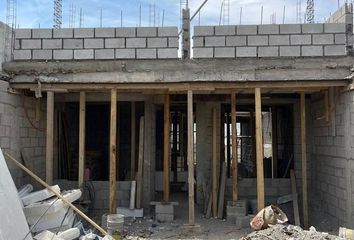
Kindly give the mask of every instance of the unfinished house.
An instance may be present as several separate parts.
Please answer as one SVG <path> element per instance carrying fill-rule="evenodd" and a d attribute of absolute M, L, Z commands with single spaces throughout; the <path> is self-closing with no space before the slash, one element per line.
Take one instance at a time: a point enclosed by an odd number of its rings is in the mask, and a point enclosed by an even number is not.
<path fill-rule="evenodd" d="M 151 214 L 161 221 L 171 221 L 178 218 L 191 225 L 197 224 L 203 215 L 228 219 L 234 222 L 245 221 L 238 216 L 255 213 L 267 205 L 276 204 L 279 198 L 291 194 L 293 202 L 298 202 L 299 215 L 294 218 L 306 227 L 326 219 L 335 226 L 354 227 L 354 147 L 353 40 L 353 9 L 351 4 L 345 4 L 324 23 L 298 24 L 199 26 L 190 29 L 188 9 L 184 11 L 185 21 L 180 36 L 178 27 L 85 28 L 65 29 L 15 29 L 12 49 L 1 50 L 2 70 L 0 86 L 0 147 L 21 161 L 50 184 L 57 183 L 63 188 L 76 187 L 83 189 L 91 215 L 99 215 L 129 206 L 130 200 L 131 181 L 136 181 L 136 209 L 144 209 L 144 215 Z M 21 171 L 9 164 L 17 185 L 31 181 Z M 2 23 L 0 34 L 2 42 L 7 28 Z"/>

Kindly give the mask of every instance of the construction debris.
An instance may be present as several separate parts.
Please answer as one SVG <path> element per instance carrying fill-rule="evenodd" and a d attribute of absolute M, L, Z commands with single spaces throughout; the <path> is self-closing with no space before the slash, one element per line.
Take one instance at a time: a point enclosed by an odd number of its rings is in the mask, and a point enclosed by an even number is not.
<path fill-rule="evenodd" d="M 340 237 L 336 236 L 323 232 L 317 232 L 314 227 L 310 227 L 310 230 L 303 230 L 300 226 L 276 224 L 266 229 L 258 231 L 253 232 L 244 237 L 241 238 L 241 240 L 267 240 L 265 239 L 272 240 L 312 240 L 345 240 L 345 238 Z"/>

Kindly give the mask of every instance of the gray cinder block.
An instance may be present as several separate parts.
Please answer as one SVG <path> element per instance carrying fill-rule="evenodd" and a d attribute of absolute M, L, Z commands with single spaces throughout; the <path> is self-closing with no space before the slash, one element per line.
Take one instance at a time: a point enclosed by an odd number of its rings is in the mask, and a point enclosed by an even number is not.
<path fill-rule="evenodd" d="M 193 47 L 203 47 L 204 45 L 204 37 L 194 37 L 193 40 Z"/>
<path fill-rule="evenodd" d="M 194 36 L 210 36 L 214 35 L 214 26 L 195 26 L 194 29 Z"/>
<path fill-rule="evenodd" d="M 114 59 L 115 53 L 114 49 L 95 49 L 95 59 Z"/>
<path fill-rule="evenodd" d="M 168 40 L 168 47 L 171 48 L 171 47 L 174 48 L 178 48 L 179 46 L 179 42 L 177 37 L 169 37 Z"/>
<path fill-rule="evenodd" d="M 257 48 L 255 47 L 236 47 L 236 57 L 257 57 Z"/>
<path fill-rule="evenodd" d="M 37 60 L 51 60 L 52 58 L 52 50 L 33 50 L 32 53 L 32 59 Z"/>
<path fill-rule="evenodd" d="M 136 28 L 134 27 L 128 27 L 124 28 L 116 28 L 116 37 L 136 37 Z"/>
<path fill-rule="evenodd" d="M 95 28 L 95 37 L 115 37 L 115 28 Z"/>
<path fill-rule="evenodd" d="M 279 25 L 277 24 L 267 24 L 263 25 L 258 25 L 258 34 L 279 34 Z"/>
<path fill-rule="evenodd" d="M 83 48 L 83 39 L 63 39 L 63 48 L 66 49 L 78 49 Z"/>
<path fill-rule="evenodd" d="M 193 58 L 213 58 L 213 48 L 193 48 Z"/>
<path fill-rule="evenodd" d="M 157 36 L 157 28 L 155 27 L 138 27 L 137 30 L 137 37 L 153 37 Z"/>
<path fill-rule="evenodd" d="M 125 48 L 125 38 L 108 38 L 106 39 L 105 40 L 105 48 Z"/>
<path fill-rule="evenodd" d="M 281 24 L 280 27 L 280 34 L 292 34 L 301 33 L 301 24 Z"/>
<path fill-rule="evenodd" d="M 22 39 L 21 41 L 21 45 L 22 49 L 41 49 L 41 40 L 39 39 Z"/>
<path fill-rule="evenodd" d="M 167 38 L 147 38 L 147 47 L 150 48 L 167 48 Z"/>
<path fill-rule="evenodd" d="M 42 45 L 43 44 L 42 48 L 45 49 L 61 49 L 63 47 L 62 44 L 62 39 L 43 39 Z"/>
<path fill-rule="evenodd" d="M 236 26 L 215 26 L 215 35 L 235 35 L 236 33 Z"/>
<path fill-rule="evenodd" d="M 286 57 L 290 56 L 293 57 L 300 56 L 300 46 L 280 46 L 280 56 L 288 56 Z"/>
<path fill-rule="evenodd" d="M 345 33 L 346 31 L 346 24 L 344 23 L 325 23 L 324 26 L 324 32 L 327 33 Z"/>
<path fill-rule="evenodd" d="M 248 45 L 251 46 L 264 46 L 268 45 L 268 36 L 248 36 Z"/>
<path fill-rule="evenodd" d="M 31 29 L 16 29 L 15 32 L 15 37 L 16 39 L 31 38 L 32 34 L 32 33 Z"/>
<path fill-rule="evenodd" d="M 74 38 L 90 38 L 94 37 L 94 28 L 75 28 L 74 31 Z"/>
<path fill-rule="evenodd" d="M 126 47 L 129 48 L 145 48 L 146 46 L 146 38 L 127 38 L 126 41 Z"/>
<path fill-rule="evenodd" d="M 158 31 L 158 36 L 161 37 L 177 37 L 178 35 L 178 28 L 176 27 L 160 27 L 156 30 Z"/>
<path fill-rule="evenodd" d="M 325 46 L 325 50 L 324 55 L 327 56 L 342 56 L 347 54 L 346 49 L 346 45 L 328 45 L 330 46 Z"/>
<path fill-rule="evenodd" d="M 84 39 L 84 47 L 85 49 L 89 49 L 93 48 L 94 49 L 99 48 L 103 48 L 104 44 L 103 38 L 96 38 L 94 39 Z"/>
<path fill-rule="evenodd" d="M 275 46 L 274 47 L 268 46 L 270 47 L 259 47 L 258 50 L 258 57 L 275 57 L 279 56 L 279 47 Z"/>
<path fill-rule="evenodd" d="M 92 49 L 80 49 L 78 50 L 74 50 L 74 59 L 82 60 L 87 59 L 93 59 L 94 57 L 94 50 Z"/>
<path fill-rule="evenodd" d="M 52 29 L 32 29 L 32 38 L 52 38 Z"/>
<path fill-rule="evenodd" d="M 237 28 L 236 34 L 239 35 L 256 35 L 258 30 L 258 29 L 257 25 L 238 25 Z"/>
<path fill-rule="evenodd" d="M 347 40 L 346 38 L 346 34 L 335 34 L 334 39 L 335 37 L 335 44 L 346 44 Z"/>
<path fill-rule="evenodd" d="M 319 45 L 333 44 L 334 42 L 334 38 L 333 34 L 322 34 L 318 35 L 314 34 L 313 37 L 313 44 L 316 45 L 318 44 Z"/>
<path fill-rule="evenodd" d="M 269 38 L 269 45 L 289 45 L 290 43 L 290 36 L 288 35 L 270 35 Z"/>
<path fill-rule="evenodd" d="M 155 59 L 157 58 L 156 54 L 156 49 L 150 48 L 148 49 L 136 49 L 137 53 L 137 59 Z"/>
<path fill-rule="evenodd" d="M 53 59 L 56 60 L 69 60 L 73 59 L 73 50 L 53 50 Z"/>
<path fill-rule="evenodd" d="M 247 42 L 247 36 L 227 36 L 226 39 L 226 46 L 246 46 Z"/>
<path fill-rule="evenodd" d="M 214 48 L 214 57 L 217 58 L 234 58 L 235 56 L 235 48 L 233 47 L 218 47 Z"/>
<path fill-rule="evenodd" d="M 135 57 L 135 49 L 115 49 L 115 58 L 118 59 L 135 59 L 136 55 Z"/>
<path fill-rule="evenodd" d="M 73 38 L 73 30 L 72 28 L 69 28 L 65 29 L 53 29 L 53 38 Z"/>
<path fill-rule="evenodd" d="M 311 35 L 302 35 L 298 34 L 300 35 L 291 35 L 290 37 L 290 41 L 291 45 L 311 45 Z"/>
<path fill-rule="evenodd" d="M 306 34 L 307 33 L 323 33 L 324 29 L 323 24 L 303 24 L 301 25 L 302 29 L 302 33 Z"/>
<path fill-rule="evenodd" d="M 31 50 L 14 50 L 13 54 L 14 60 L 30 60 L 31 58 Z"/>
<path fill-rule="evenodd" d="M 209 37 L 205 37 L 205 46 L 225 46 L 225 36 L 211 36 Z"/>
<path fill-rule="evenodd" d="M 158 57 L 160 59 L 176 59 L 178 56 L 178 49 L 176 48 L 165 48 L 161 49 L 157 49 L 158 53 L 157 51 Z"/>

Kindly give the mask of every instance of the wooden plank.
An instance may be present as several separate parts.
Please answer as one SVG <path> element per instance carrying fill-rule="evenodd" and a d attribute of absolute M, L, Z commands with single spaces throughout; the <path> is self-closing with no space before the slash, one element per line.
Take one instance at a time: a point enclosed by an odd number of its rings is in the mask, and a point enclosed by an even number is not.
<path fill-rule="evenodd" d="M 47 91 L 47 107 L 46 138 L 46 182 L 50 185 L 54 184 L 53 183 L 53 154 L 54 134 L 54 92 L 49 91 L 48 93 Z"/>
<path fill-rule="evenodd" d="M 163 199 L 164 203 L 168 203 L 169 201 L 169 191 L 170 185 L 169 187 L 170 181 L 169 177 L 170 173 L 170 97 L 167 93 L 164 96 L 164 132 L 163 159 Z"/>
<path fill-rule="evenodd" d="M 256 175 L 256 149 L 255 132 L 255 127 L 254 110 L 252 109 L 251 108 L 249 112 L 250 114 L 250 128 L 251 142 L 251 146 L 252 160 L 254 164 L 253 172 L 252 173 L 253 177 L 257 176 Z"/>
<path fill-rule="evenodd" d="M 300 95 L 301 127 L 301 146 L 302 176 L 302 185 L 303 207 L 303 223 L 305 228 L 308 228 L 308 199 L 307 174 L 307 158 L 306 153 L 307 151 L 306 146 L 307 142 L 306 141 L 306 104 L 305 93 L 301 93 Z"/>
<path fill-rule="evenodd" d="M 194 160 L 193 147 L 194 149 L 193 136 L 194 121 L 193 114 L 193 95 L 192 91 L 189 90 L 187 94 L 187 132 L 188 130 L 187 139 L 188 147 L 187 145 L 188 177 L 188 185 L 189 207 L 189 225 L 194 225 L 195 223 L 194 197 L 194 181 L 195 183 L 194 174 Z"/>
<path fill-rule="evenodd" d="M 135 170 L 136 152 L 136 107 L 135 102 L 131 102 L 131 144 L 130 146 L 131 154 L 130 158 L 131 164 L 130 170 L 131 168 L 131 177 L 130 175 L 132 182 L 135 178 Z"/>
<path fill-rule="evenodd" d="M 85 126 L 86 106 L 86 96 L 85 92 L 80 92 L 79 113 L 79 169 L 78 178 L 79 188 L 83 188 L 84 176 L 85 154 Z"/>
<path fill-rule="evenodd" d="M 132 211 L 135 207 L 136 195 L 136 181 L 134 180 L 132 181 L 131 182 L 130 198 L 130 205 L 129 207 Z"/>
<path fill-rule="evenodd" d="M 292 196 L 293 206 L 294 216 L 295 224 L 296 226 L 300 226 L 299 208 L 298 207 L 298 196 L 297 192 L 296 183 L 295 174 L 293 169 L 291 169 L 290 172 L 291 182 Z"/>
<path fill-rule="evenodd" d="M 221 219 L 223 218 L 224 206 L 224 201 L 225 191 L 226 181 L 227 167 L 225 162 L 223 162 L 222 165 L 221 180 L 219 190 L 218 208 L 218 218 Z"/>
<path fill-rule="evenodd" d="M 263 150 L 262 129 L 262 122 L 261 101 L 261 89 L 256 87 L 255 92 L 255 104 L 256 126 L 256 152 L 257 174 L 257 201 L 258 209 L 259 211 L 264 208 L 265 203 L 264 188 L 264 178 L 263 157 Z"/>
<path fill-rule="evenodd" d="M 116 213 L 116 182 L 117 172 L 116 168 L 117 164 L 117 145 L 116 147 L 117 141 L 117 90 L 112 88 L 111 93 L 111 104 L 110 125 L 110 161 L 109 182 L 109 213 L 112 214 Z"/>
<path fill-rule="evenodd" d="M 272 178 L 276 178 L 279 176 L 277 175 L 278 169 L 278 146 L 277 135 L 278 137 L 277 128 L 277 109 L 276 107 L 272 107 L 272 148 Z"/>
<path fill-rule="evenodd" d="M 212 110 L 212 161 L 211 168 L 212 174 L 211 172 L 212 180 L 212 207 L 213 217 L 217 217 L 217 168 L 217 145 L 216 141 L 217 137 L 217 128 L 216 123 L 217 125 L 217 119 L 216 110 L 214 107 Z"/>
<path fill-rule="evenodd" d="M 142 117 L 140 118 L 139 137 L 139 145 L 138 160 L 138 164 L 137 183 L 137 191 L 136 202 L 136 206 L 139 210 L 141 208 L 141 204 L 142 186 L 142 182 L 143 166 L 144 146 L 144 127 L 145 123 L 144 121 L 144 117 Z"/>
<path fill-rule="evenodd" d="M 237 147 L 237 140 L 236 111 L 236 93 L 232 91 L 231 96 L 231 122 L 232 128 L 231 126 L 232 137 L 231 135 L 232 141 L 232 199 L 235 203 L 238 199 L 238 163 L 237 154 L 238 156 Z"/>

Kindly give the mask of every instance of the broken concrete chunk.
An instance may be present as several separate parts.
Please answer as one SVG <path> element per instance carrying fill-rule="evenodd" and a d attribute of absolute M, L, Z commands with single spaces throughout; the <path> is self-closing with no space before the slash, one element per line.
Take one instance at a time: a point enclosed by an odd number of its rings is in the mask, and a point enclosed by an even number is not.
<path fill-rule="evenodd" d="M 55 195 L 50 191 L 47 189 L 42 189 L 44 190 L 37 191 L 29 194 L 21 198 L 22 201 L 24 205 L 25 206 L 41 201 L 42 201 L 51 197 Z M 54 190 L 59 193 L 60 191 L 60 189 L 58 185 L 54 185 L 53 187 L 52 185 L 53 190 Z"/>
<path fill-rule="evenodd" d="M 18 190 L 18 194 L 20 198 L 23 198 L 24 197 L 33 191 L 33 186 L 31 184 L 27 184 L 23 186 Z"/>

